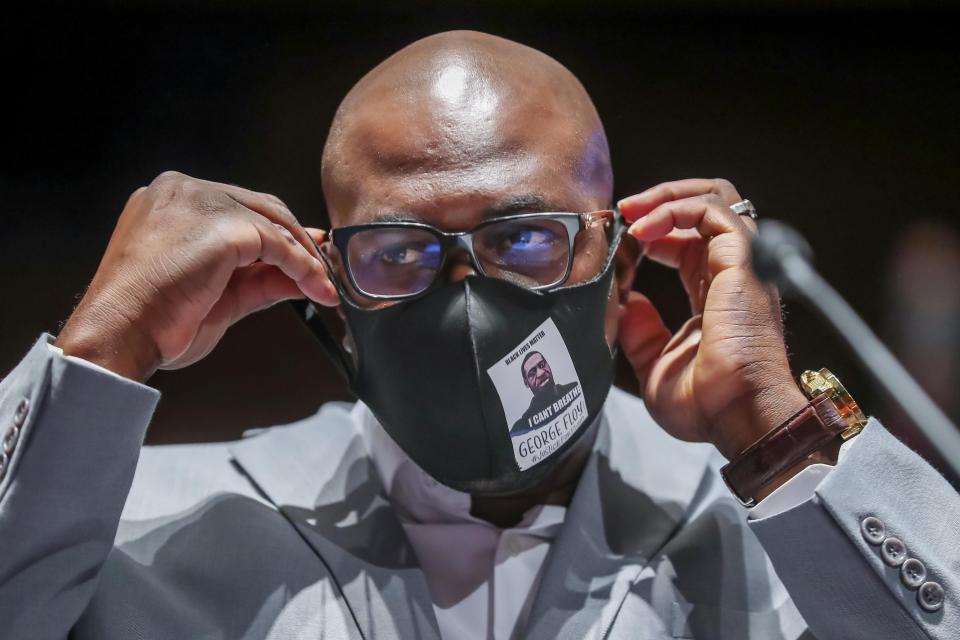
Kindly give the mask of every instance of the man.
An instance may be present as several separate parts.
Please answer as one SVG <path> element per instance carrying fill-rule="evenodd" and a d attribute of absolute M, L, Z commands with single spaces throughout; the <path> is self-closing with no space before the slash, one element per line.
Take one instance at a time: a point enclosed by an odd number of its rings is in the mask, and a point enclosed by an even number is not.
<path fill-rule="evenodd" d="M 482 34 L 457 32 L 425 38 L 384 61 L 352 88 L 336 114 L 324 152 L 322 180 L 333 232 L 303 228 L 277 197 L 167 172 L 130 197 L 87 293 L 56 339 L 45 335 L 0 386 L 0 415 L 6 423 L 0 503 L 0 610 L 4 638 L 666 638 L 960 638 L 960 499 L 943 478 L 871 419 L 866 425 L 827 373 L 808 375 L 809 401 L 792 379 L 782 335 L 777 295 L 754 279 L 748 267 L 750 207 L 728 181 L 690 179 L 659 185 L 618 203 L 630 233 L 610 210 L 613 188 L 607 143 L 598 116 L 580 83 L 557 62 L 527 47 Z M 312 321 L 362 401 L 325 406 L 314 416 L 231 443 L 142 448 L 141 443 L 159 394 L 143 384 L 155 369 L 185 367 L 207 355 L 230 325 L 258 309 L 295 297 L 337 307 L 348 335 L 341 347 Z M 506 409 L 493 380 L 523 345 L 552 339 L 565 349 L 580 381 L 587 418 L 530 465 L 512 448 Z M 640 240 L 645 256 L 677 268 L 690 299 L 692 318 L 672 336 L 649 301 L 631 289 Z M 611 389 L 613 352 L 619 347 L 635 369 L 643 399 Z"/>
<path fill-rule="evenodd" d="M 554 380 L 552 370 L 541 352 L 533 351 L 524 358 L 521 364 L 521 370 L 524 386 L 530 390 L 533 395 L 529 406 L 522 416 L 515 422 L 509 431 L 512 437 L 520 436 L 536 428 L 543 420 L 534 421 L 534 417 L 539 415 L 553 403 L 559 400 L 564 399 L 563 406 L 550 413 L 561 413 L 574 398 L 564 398 L 572 391 L 577 387 L 577 383 L 573 382 L 557 385 Z"/>

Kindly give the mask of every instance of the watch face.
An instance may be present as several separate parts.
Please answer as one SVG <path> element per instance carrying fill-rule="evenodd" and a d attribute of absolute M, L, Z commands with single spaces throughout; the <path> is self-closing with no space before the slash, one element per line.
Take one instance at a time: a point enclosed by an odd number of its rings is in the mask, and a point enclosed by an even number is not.
<path fill-rule="evenodd" d="M 808 397 L 812 398 L 823 393 L 827 393 L 848 425 L 848 429 L 840 435 L 844 440 L 848 439 L 859 433 L 868 421 L 856 402 L 835 375 L 827 369 L 824 368 L 818 371 L 805 371 L 800 377 L 801 386 Z"/>

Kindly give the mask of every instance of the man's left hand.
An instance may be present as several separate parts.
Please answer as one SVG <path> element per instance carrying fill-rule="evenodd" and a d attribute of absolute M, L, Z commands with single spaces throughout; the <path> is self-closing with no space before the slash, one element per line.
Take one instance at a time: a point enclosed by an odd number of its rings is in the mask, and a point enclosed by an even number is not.
<path fill-rule="evenodd" d="M 776 290 L 760 282 L 750 269 L 750 241 L 756 229 L 753 219 L 735 214 L 729 206 L 744 199 L 727 180 L 690 179 L 661 184 L 619 202 L 619 209 L 631 226 L 627 232 L 643 243 L 644 256 L 677 269 L 689 299 L 692 317 L 675 333 L 671 333 L 648 298 L 632 291 L 621 313 L 619 340 L 624 353 L 635 370 L 647 408 L 660 425 L 676 437 L 687 441 L 712 441 L 728 460 L 802 408 L 806 400 L 791 376 L 783 334 L 780 303 Z"/>

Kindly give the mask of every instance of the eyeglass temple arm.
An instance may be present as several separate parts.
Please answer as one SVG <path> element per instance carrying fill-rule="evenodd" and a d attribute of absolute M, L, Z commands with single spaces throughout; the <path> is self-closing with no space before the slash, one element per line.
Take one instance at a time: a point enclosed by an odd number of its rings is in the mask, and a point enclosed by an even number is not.
<path fill-rule="evenodd" d="M 617 210 L 602 210 L 591 212 L 584 214 L 584 224 L 585 228 L 591 228 L 597 225 L 602 225 L 606 226 L 611 224 L 615 219 L 618 214 Z"/>

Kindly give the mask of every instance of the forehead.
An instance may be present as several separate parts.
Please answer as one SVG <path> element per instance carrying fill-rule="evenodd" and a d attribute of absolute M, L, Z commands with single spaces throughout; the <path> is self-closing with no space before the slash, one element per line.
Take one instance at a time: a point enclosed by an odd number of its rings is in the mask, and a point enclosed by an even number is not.
<path fill-rule="evenodd" d="M 606 207 L 603 189 L 597 189 L 591 178 L 597 171 L 593 164 L 606 162 L 606 145 L 601 129 L 589 130 L 577 122 L 580 115 L 551 102 L 548 96 L 528 95 L 509 87 L 486 86 L 482 82 L 463 100 L 436 99 L 432 93 L 415 98 L 393 91 L 370 92 L 344 117 L 336 151 L 326 168 L 325 187 L 332 223 L 339 226 L 400 217 L 438 223 L 450 228 L 465 228 L 502 210 L 504 202 L 528 202 L 521 210 L 585 211 Z M 444 79 L 442 73 L 433 91 L 459 92 L 458 77 Z"/>
<path fill-rule="evenodd" d="M 538 365 L 542 362 L 545 362 L 545 358 L 540 354 L 534 354 L 524 365 L 524 371 L 526 372 Z"/>

